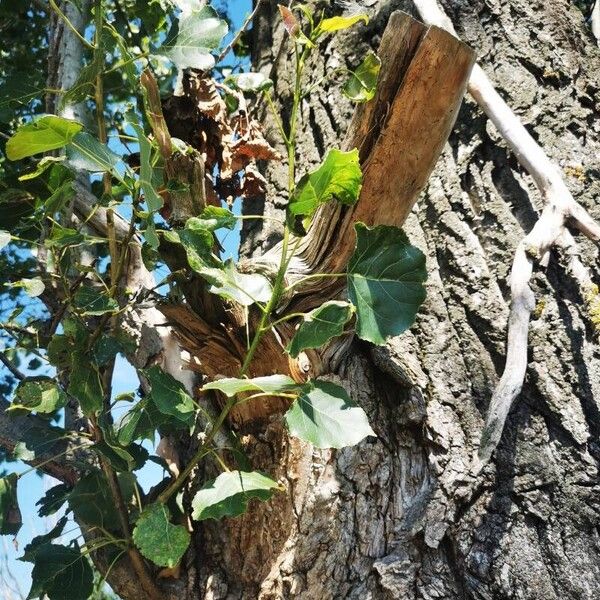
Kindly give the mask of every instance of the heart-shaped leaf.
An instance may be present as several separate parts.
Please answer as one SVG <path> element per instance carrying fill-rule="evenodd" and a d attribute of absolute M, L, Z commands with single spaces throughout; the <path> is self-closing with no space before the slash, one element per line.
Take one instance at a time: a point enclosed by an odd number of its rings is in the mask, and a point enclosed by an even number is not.
<path fill-rule="evenodd" d="M 205 6 L 198 10 L 192 10 L 182 14 L 176 26 L 169 33 L 166 40 L 161 49 L 164 55 L 177 65 L 180 69 L 191 68 L 202 70 L 210 70 L 216 62 L 210 51 L 219 47 L 223 38 L 228 32 L 227 22 L 221 19 L 213 8 L 209 6 Z"/>
<path fill-rule="evenodd" d="M 312 348 L 318 348 L 334 337 L 339 335 L 343 332 L 344 326 L 352 316 L 355 308 L 347 302 L 333 301 L 328 301 L 316 309 L 306 314 L 294 336 L 287 347 L 287 351 L 295 359 L 302 350 Z"/>
<path fill-rule="evenodd" d="M 29 123 L 22 125 L 6 143 L 6 155 L 11 160 L 18 160 L 26 157 L 56 149 L 66 146 L 83 127 L 79 122 L 51 115 L 45 115 Z"/>
<path fill-rule="evenodd" d="M 319 380 L 306 383 L 302 392 L 285 415 L 285 419 L 291 434 L 311 443 L 318 448 L 339 448 L 355 445 L 368 436 L 375 436 L 364 411 L 352 402 L 344 388 L 330 382 Z"/>
<path fill-rule="evenodd" d="M 357 311 L 357 333 L 360 338 L 376 344 L 383 344 L 388 337 L 400 334 L 413 324 L 416 314 L 426 295 L 423 283 L 426 279 L 425 258 L 422 252 L 410 244 L 406 235 L 401 229 L 391 226 L 381 225 L 370 229 L 362 223 L 357 223 L 355 227 L 357 238 L 355 251 L 349 262 L 348 269 L 348 294 Z"/>
<path fill-rule="evenodd" d="M 197 492 L 192 501 L 193 520 L 216 519 L 238 516 L 247 510 L 247 504 L 250 499 L 256 498 L 262 501 L 268 500 L 273 494 L 274 490 L 281 489 L 278 483 L 265 475 L 259 472 L 230 471 L 221 474 L 214 480 L 207 483 Z"/>
<path fill-rule="evenodd" d="M 35 563 L 31 575 L 32 583 L 28 598 L 46 597 L 50 600 L 87 600 L 93 592 L 94 586 L 94 576 L 88 557 L 82 554 L 77 543 L 73 542 L 70 547 L 48 543 L 43 544 L 27 554 L 23 559 Z"/>
<path fill-rule="evenodd" d="M 191 539 L 188 530 L 183 526 L 170 523 L 170 513 L 166 505 L 159 503 L 154 503 L 144 509 L 138 519 L 133 532 L 133 540 L 143 556 L 159 566 L 171 568 L 176 566 L 187 549 Z"/>

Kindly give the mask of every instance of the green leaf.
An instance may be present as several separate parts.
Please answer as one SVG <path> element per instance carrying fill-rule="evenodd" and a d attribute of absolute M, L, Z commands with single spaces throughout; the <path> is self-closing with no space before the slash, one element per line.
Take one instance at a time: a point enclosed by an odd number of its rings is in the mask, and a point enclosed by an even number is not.
<path fill-rule="evenodd" d="M 210 52 L 220 46 L 222 40 L 228 32 L 227 22 L 219 18 L 218 14 L 211 6 L 205 6 L 200 9 L 182 15 L 176 27 L 172 29 L 161 49 L 162 53 L 181 69 L 190 68 L 202 70 L 211 70 L 216 61 Z"/>
<path fill-rule="evenodd" d="M 243 392 L 275 393 L 279 392 L 286 393 L 293 393 L 301 388 L 301 384 L 298 384 L 288 376 L 282 375 L 270 375 L 251 379 L 237 378 L 224 378 L 208 383 L 203 386 L 202 391 L 213 390 L 219 390 L 227 396 L 232 397 Z"/>
<path fill-rule="evenodd" d="M 6 143 L 6 155 L 11 160 L 18 160 L 26 157 L 56 149 L 66 146 L 83 127 L 79 122 L 51 115 L 45 115 L 29 123 L 22 125 Z"/>
<path fill-rule="evenodd" d="M 356 249 L 348 264 L 348 294 L 357 311 L 357 333 L 360 338 L 376 344 L 383 344 L 388 337 L 400 334 L 413 324 L 418 310 L 426 295 L 423 283 L 426 279 L 425 258 L 422 252 L 410 244 L 406 235 L 401 229 L 391 226 L 381 225 L 370 229 L 362 223 L 357 223 L 355 227 L 357 236 Z"/>
<path fill-rule="evenodd" d="M 31 279 L 22 279 L 13 283 L 11 287 L 18 287 L 23 288 L 26 293 L 32 298 L 38 297 L 44 292 L 45 288 L 43 281 L 39 278 L 33 278 Z"/>
<path fill-rule="evenodd" d="M 210 231 L 214 231 L 221 228 L 225 228 L 230 230 L 234 229 L 237 223 L 237 217 L 227 208 L 208 205 L 202 212 L 199 218 L 194 218 L 188 220 L 191 221 L 193 219 L 198 222 L 198 227 L 207 229 Z"/>
<path fill-rule="evenodd" d="M 36 502 L 36 506 L 39 506 L 38 513 L 40 517 L 50 516 L 56 513 L 60 508 L 68 499 L 71 489 L 70 487 L 65 484 L 58 484 L 47 491 L 45 495 Z"/>
<path fill-rule="evenodd" d="M 63 515 L 48 533 L 36 536 L 31 540 L 32 541 L 23 548 L 24 555 L 20 560 L 33 561 L 35 560 L 35 555 L 39 548 L 44 545 L 61 536 L 65 526 L 68 521 L 68 517 Z"/>
<path fill-rule="evenodd" d="M 214 480 L 207 483 L 197 492 L 192 501 L 192 516 L 193 520 L 218 519 L 225 517 L 234 517 L 244 513 L 247 509 L 247 503 L 252 498 L 256 498 L 262 501 L 268 500 L 273 494 L 273 490 L 281 489 L 278 483 L 265 475 L 259 472 L 229 471 L 221 474 Z"/>
<path fill-rule="evenodd" d="M 367 14 L 356 14 L 358 15 L 346 16 L 339 16 L 323 19 L 319 25 L 316 34 L 319 35 L 323 33 L 330 33 L 349 28 L 360 21 L 362 21 L 367 25 L 369 21 Z"/>
<path fill-rule="evenodd" d="M 255 302 L 268 302 L 272 293 L 272 288 L 268 279 L 263 275 L 256 273 L 247 274 L 238 272 L 232 260 L 221 262 L 212 252 L 214 241 L 213 231 L 219 224 L 219 219 L 189 218 L 184 229 L 179 231 L 179 241 L 185 247 L 188 263 L 191 268 L 211 284 L 210 292 L 248 307 Z M 221 223 L 231 224 L 223 215 Z"/>
<path fill-rule="evenodd" d="M 103 293 L 99 289 L 86 285 L 82 285 L 77 291 L 73 299 L 73 306 L 80 310 L 82 315 L 93 316 L 102 315 L 106 313 L 116 312 L 119 308 L 117 301 Z"/>
<path fill-rule="evenodd" d="M 272 80 L 262 73 L 258 72 L 249 72 L 245 73 L 235 74 L 229 76 L 226 81 L 236 88 L 244 92 L 260 92 L 268 89 L 273 86 Z"/>
<path fill-rule="evenodd" d="M 90 416 L 103 409 L 103 390 L 97 367 L 83 356 L 77 352 L 72 354 L 71 367 L 71 373 L 68 391 L 69 394 L 77 399 L 85 415 Z"/>
<path fill-rule="evenodd" d="M 121 157 L 110 150 L 107 145 L 102 143 L 90 134 L 83 132 L 77 134 L 71 141 L 67 147 L 66 151 L 68 162 L 76 169 L 84 170 L 92 172 L 109 172 L 119 179 L 123 179 L 116 166 L 121 164 Z"/>
<path fill-rule="evenodd" d="M 93 450 L 100 454 L 110 463 L 114 470 L 121 473 L 134 471 L 143 467 L 149 455 L 148 451 L 140 445 L 132 444 L 125 448 L 119 445 L 118 441 L 107 435 L 104 441 L 94 444 Z"/>
<path fill-rule="evenodd" d="M 96 472 L 84 476 L 77 483 L 68 495 L 69 506 L 77 519 L 82 521 L 89 527 L 97 526 L 112 531 L 119 529 L 119 519 L 116 506 L 112 497 L 107 480 L 103 474 Z"/>
<path fill-rule="evenodd" d="M 0 249 L 1 249 L 7 246 L 10 242 L 12 238 L 10 233 L 6 231 L 2 230 L 0 230 Z"/>
<path fill-rule="evenodd" d="M 92 594 L 94 587 L 94 577 L 88 558 L 82 554 L 75 541 L 70 547 L 48 543 L 38 547 L 25 558 L 29 562 L 35 562 L 31 575 L 32 585 L 27 599 L 46 597 L 50 600 L 87 600 Z"/>
<path fill-rule="evenodd" d="M 364 411 L 352 402 L 344 388 L 330 382 L 317 380 L 305 384 L 303 391 L 285 415 L 285 419 L 291 434 L 310 443 L 319 448 L 339 448 L 355 445 L 368 436 L 375 436 Z"/>
<path fill-rule="evenodd" d="M 143 556 L 159 566 L 173 568 L 178 564 L 188 547 L 191 537 L 185 526 L 170 524 L 170 513 L 167 507 L 161 503 L 154 503 L 144 509 L 138 519 L 133 532 L 133 540 Z"/>
<path fill-rule="evenodd" d="M 139 183 L 144 195 L 145 200 L 149 211 L 154 212 L 163 207 L 163 201 L 158 193 L 152 183 L 153 175 L 153 170 L 151 165 L 152 145 L 141 127 L 134 123 L 130 124 L 135 131 L 138 139 L 140 150 L 140 164 Z"/>
<path fill-rule="evenodd" d="M 0 479 L 0 535 L 16 535 L 19 531 L 22 525 L 21 513 L 18 505 L 17 492 L 17 486 L 18 478 L 14 473 Z"/>
<path fill-rule="evenodd" d="M 372 99 L 375 95 L 376 88 L 381 64 L 381 62 L 377 55 L 370 52 L 344 85 L 342 89 L 343 93 L 351 100 L 355 102 L 366 102 Z"/>
<path fill-rule="evenodd" d="M 102 73 L 104 66 L 104 61 L 101 53 L 96 53 L 92 61 L 80 69 L 77 79 L 71 88 L 64 93 L 60 101 L 61 108 L 81 102 L 94 94 L 95 85 L 97 76 Z"/>
<path fill-rule="evenodd" d="M 336 149 L 330 149 L 327 154 L 324 161 L 317 170 L 303 176 L 300 180 L 290 200 L 288 209 L 292 215 L 312 216 L 319 205 L 334 198 L 343 204 L 350 205 L 355 203 L 358 199 L 362 183 L 362 174 L 359 163 L 359 154 L 357 148 L 347 153 Z"/>
<path fill-rule="evenodd" d="M 202 274 L 212 285 L 209 289 L 210 292 L 225 298 L 236 302 L 244 306 L 249 306 L 256 302 L 268 302 L 272 293 L 272 288 L 268 279 L 263 275 L 256 273 L 247 274 L 238 272 L 232 260 L 228 260 L 224 265 L 223 269 L 204 270 Z"/>
<path fill-rule="evenodd" d="M 153 366 L 145 371 L 144 373 L 150 382 L 151 388 L 151 398 L 155 405 L 161 413 L 172 416 L 191 427 L 195 419 L 195 406 L 193 401 L 182 384 L 169 374 L 163 371 L 158 366 Z"/>
<path fill-rule="evenodd" d="M 20 440 L 16 445 L 13 451 L 13 457 L 25 461 L 33 461 L 41 455 L 51 455 L 57 442 L 67 436 L 67 432 L 64 429 L 44 424 L 40 424 L 40 426 L 35 425 L 27 429 L 23 434 Z"/>
<path fill-rule="evenodd" d="M 350 320 L 354 312 L 354 307 L 347 302 L 329 301 L 316 309 L 305 315 L 303 320 L 287 348 L 287 352 L 295 359 L 303 349 L 318 348 L 332 338 L 343 334 L 344 325 Z"/>
<path fill-rule="evenodd" d="M 67 401 L 67 397 L 64 393 L 52 379 L 44 377 L 45 378 L 27 379 L 20 382 L 15 392 L 15 399 L 10 406 L 9 411 L 20 409 L 43 414 L 49 414 L 66 405 Z"/>
<path fill-rule="evenodd" d="M 61 163 L 65 160 L 64 156 L 57 157 L 51 156 L 45 156 L 38 162 L 34 171 L 19 176 L 19 181 L 25 181 L 34 179 L 38 177 L 44 173 L 47 169 L 57 163 Z"/>

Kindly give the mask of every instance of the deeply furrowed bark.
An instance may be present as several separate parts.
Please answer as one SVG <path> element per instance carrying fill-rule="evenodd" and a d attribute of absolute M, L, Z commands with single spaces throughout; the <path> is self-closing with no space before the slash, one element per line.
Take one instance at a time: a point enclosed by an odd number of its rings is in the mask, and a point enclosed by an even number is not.
<path fill-rule="evenodd" d="M 530 335 L 531 354 L 526 385 L 509 419 L 494 462 L 474 481 L 469 472 L 488 402 L 502 368 L 508 307 L 507 277 L 516 244 L 532 226 L 541 205 L 535 189 L 475 104 L 467 98 L 442 160 L 406 227 L 412 241 L 428 253 L 428 299 L 413 330 L 378 349 L 355 341 L 332 374 L 368 412 L 379 438 L 339 452 L 317 451 L 287 438 L 278 420 L 245 436 L 255 466 L 288 480 L 289 495 L 253 508 L 244 518 L 200 527 L 199 595 L 214 598 L 461 598 L 592 599 L 600 593 L 598 441 L 598 359 L 592 323 L 579 290 L 556 253 L 546 271 L 537 270 L 532 285 L 540 302 Z M 567 1 L 443 2 L 461 37 L 479 52 L 481 62 L 504 96 L 551 156 L 562 166 L 573 195 L 597 218 L 592 199 L 598 195 L 598 102 L 600 56 L 580 11 Z M 303 108 L 300 173 L 317 163 L 326 148 L 339 144 L 352 111 L 331 86 L 315 91 Z M 393 8 L 411 9 L 410 2 L 386 2 L 375 5 L 376 15 L 367 28 L 344 37 L 338 46 L 331 44 L 309 70 L 315 78 L 339 64 L 355 65 L 368 42 L 376 46 L 388 14 Z M 256 24 L 255 64 L 273 74 L 286 106 L 286 43 L 270 6 Z M 277 239 L 277 231 L 253 225 L 246 231 L 245 250 L 268 249 Z M 265 214 L 282 213 L 285 179 L 276 166 L 269 170 L 275 201 L 266 205 Z M 591 267 L 596 251 L 590 242 L 578 238 L 584 263 Z"/>

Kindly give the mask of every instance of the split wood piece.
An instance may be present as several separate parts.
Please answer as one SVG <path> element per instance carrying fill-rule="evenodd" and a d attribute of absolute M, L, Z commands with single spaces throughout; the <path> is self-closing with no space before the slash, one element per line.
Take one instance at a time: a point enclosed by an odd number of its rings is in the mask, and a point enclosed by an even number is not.
<path fill-rule="evenodd" d="M 426 26 L 402 12 L 393 12 L 384 33 L 378 53 L 382 63 L 376 97 L 370 102 L 357 107 L 343 147 L 347 149 L 358 147 L 363 171 L 363 185 L 359 202 L 353 207 L 342 207 L 333 202 L 319 208 L 307 235 L 299 243 L 298 255 L 291 264 L 287 276 L 290 283 L 313 273 L 343 273 L 355 247 L 354 223 L 361 221 L 370 226 L 381 224 L 402 226 L 431 174 L 455 121 L 475 57 L 471 49 L 446 31 L 434 26 Z M 308 353 L 302 357 L 303 364 L 286 359 L 283 349 L 294 332 L 289 322 L 272 335 L 265 336 L 249 374 L 255 376 L 286 372 L 297 377 L 308 372 L 318 375 L 320 367 L 318 353 Z M 313 280 L 295 288 L 293 297 L 286 299 L 286 312 L 309 311 L 339 294 L 345 284 L 343 278 Z M 282 409 L 282 399 L 262 398 L 242 405 L 232 410 L 232 421 L 238 424 L 264 418 Z M 256 269 L 271 268 L 278 263 L 282 247 L 278 246 L 252 263 Z M 206 349 L 200 352 L 200 362 L 207 366 Z M 230 371 L 229 366 L 223 360 L 217 368 Z"/>
<path fill-rule="evenodd" d="M 479 65 L 475 65 L 467 87 L 469 92 L 494 124 L 521 164 L 533 178 L 543 198 L 544 207 L 538 220 L 516 249 L 510 276 L 511 300 L 505 368 L 491 400 L 481 438 L 478 454 L 474 461 L 473 470 L 477 474 L 490 458 L 500 440 L 506 418 L 514 401 L 522 389 L 527 367 L 527 341 L 530 315 L 535 306 L 535 297 L 529 285 L 535 259 L 545 267 L 549 259 L 549 251 L 555 244 L 568 250 L 570 271 L 581 286 L 584 299 L 595 289 L 588 271 L 578 258 L 574 240 L 565 226 L 568 221 L 590 238 L 596 240 L 600 239 L 600 227 L 582 206 L 577 203 L 568 189 L 559 170 L 528 132 L 519 119 L 496 91 L 491 82 Z M 435 0 L 414 0 L 415 6 L 424 20 L 455 33 L 451 22 L 441 9 Z"/>

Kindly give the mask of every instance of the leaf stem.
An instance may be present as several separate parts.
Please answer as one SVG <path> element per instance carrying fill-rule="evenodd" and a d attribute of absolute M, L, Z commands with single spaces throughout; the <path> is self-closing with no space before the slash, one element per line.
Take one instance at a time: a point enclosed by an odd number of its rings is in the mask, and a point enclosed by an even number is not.
<path fill-rule="evenodd" d="M 61 20 L 65 23 L 84 45 L 90 49 L 95 50 L 94 44 L 92 44 L 82 36 L 75 26 L 73 25 L 67 16 L 63 13 L 54 0 L 49 0 L 50 6 Z"/>

